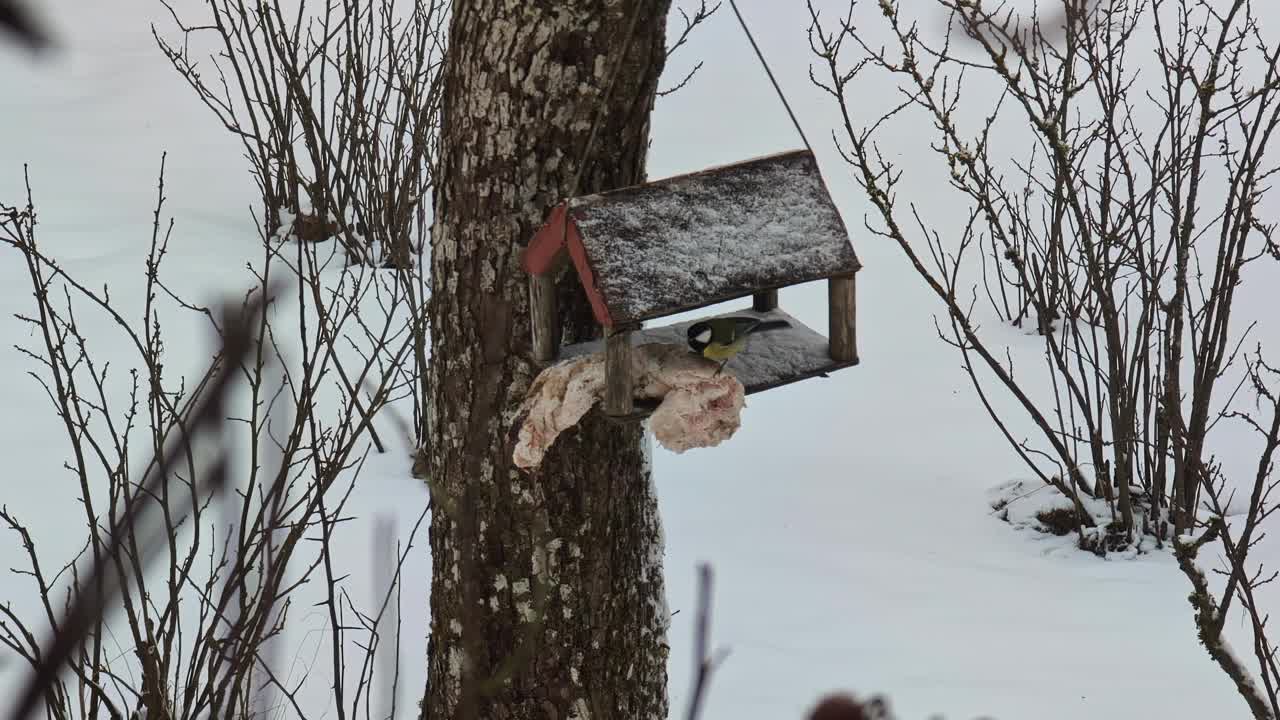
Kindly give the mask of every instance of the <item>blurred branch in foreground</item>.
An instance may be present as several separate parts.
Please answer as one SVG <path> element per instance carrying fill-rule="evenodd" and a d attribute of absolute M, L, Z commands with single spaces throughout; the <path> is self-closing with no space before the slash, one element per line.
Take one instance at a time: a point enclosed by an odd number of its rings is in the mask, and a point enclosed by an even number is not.
<path fill-rule="evenodd" d="M 29 50 L 36 51 L 46 49 L 51 43 L 50 37 L 39 20 L 23 0 L 0 0 L 0 32 L 0 37 L 14 38 Z"/>
<path fill-rule="evenodd" d="M 158 530 L 163 536 L 165 523 L 154 515 L 170 511 L 157 502 L 130 505 L 119 520 L 113 519 L 107 551 L 93 565 L 87 587 L 97 588 L 97 592 L 82 592 L 75 598 L 55 630 L 53 639 L 9 716 L 14 720 L 26 718 L 55 683 L 59 669 L 86 640 L 121 589 L 116 576 L 111 570 L 128 550 L 125 543 L 137 543 L 150 558 L 157 557 L 165 537 L 153 537 Z M 147 495 L 155 499 L 165 495 L 160 485 L 174 478 L 174 470 L 190 452 L 193 437 L 204 430 L 216 428 L 224 422 L 224 404 L 233 379 L 254 346 L 255 327 L 265 308 L 265 294 L 260 294 L 239 309 L 229 308 L 224 312 L 223 345 L 215 360 L 218 371 L 193 409 L 181 437 L 171 443 L 145 483 Z M 199 474 L 204 480 L 204 494 L 212 497 L 224 488 L 228 459 L 224 448 L 210 460 L 210 470 Z"/>

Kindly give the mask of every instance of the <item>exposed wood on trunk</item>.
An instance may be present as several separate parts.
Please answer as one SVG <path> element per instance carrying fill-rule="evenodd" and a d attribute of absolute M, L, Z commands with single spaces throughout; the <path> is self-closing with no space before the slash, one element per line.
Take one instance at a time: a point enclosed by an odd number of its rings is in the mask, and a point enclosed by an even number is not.
<path fill-rule="evenodd" d="M 830 353 L 833 360 L 845 362 L 856 362 L 858 358 L 856 346 L 856 326 L 855 279 L 854 275 L 848 275 L 829 279 L 829 327 Z"/>
<path fill-rule="evenodd" d="M 451 11 L 450 44 L 443 69 L 445 86 L 431 258 L 433 292 L 428 306 L 433 340 L 429 380 L 433 400 L 424 447 L 435 506 L 430 533 L 433 568 L 425 718 L 576 718 L 641 720 L 666 718 L 666 612 L 661 570 L 661 534 L 640 425 L 613 423 L 597 411 L 559 439 L 535 476 L 514 470 L 508 438 L 518 405 L 539 368 L 530 343 L 530 291 L 519 261 L 521 248 L 541 225 L 549 208 L 570 194 L 627 186 L 643 180 L 649 117 L 665 52 L 666 0 L 571 0 L 546 4 L 519 0 L 456 0 Z M 599 335 L 592 313 L 572 273 L 564 273 L 556 288 L 563 336 L 572 342 Z M 624 44 L 623 34 L 635 7 L 641 9 L 630 51 L 620 67 L 578 190 L 570 187 L 592 119 Z M 470 702 L 460 702 L 464 684 L 478 692 Z"/>

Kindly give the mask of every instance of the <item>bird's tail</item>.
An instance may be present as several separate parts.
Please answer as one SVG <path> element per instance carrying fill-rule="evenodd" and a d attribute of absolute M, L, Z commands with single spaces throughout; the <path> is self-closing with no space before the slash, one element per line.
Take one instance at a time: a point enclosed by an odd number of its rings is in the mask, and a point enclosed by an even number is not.
<path fill-rule="evenodd" d="M 770 320 L 762 321 L 752 329 L 751 333 L 766 331 L 788 328 L 792 326 L 788 321 L 779 319 L 774 320 Z"/>

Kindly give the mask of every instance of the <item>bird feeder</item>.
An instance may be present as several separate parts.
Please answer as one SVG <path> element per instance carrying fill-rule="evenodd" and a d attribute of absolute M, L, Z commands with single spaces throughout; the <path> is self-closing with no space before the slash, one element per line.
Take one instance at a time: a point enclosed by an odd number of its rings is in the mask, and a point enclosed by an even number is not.
<path fill-rule="evenodd" d="M 855 275 L 861 266 L 811 151 L 802 149 L 588 196 L 568 199 L 556 206 L 523 253 L 522 266 L 530 276 L 533 355 L 544 363 L 606 349 L 605 412 L 614 417 L 637 417 L 632 392 L 631 347 L 643 343 L 686 344 L 686 329 L 698 319 L 646 330 L 641 323 L 738 298 L 753 297 L 750 308 L 728 314 L 787 320 L 791 327 L 752 335 L 748 349 L 730 360 L 725 369 L 741 381 L 748 395 L 856 365 Z M 555 289 L 556 275 L 568 257 L 605 334 L 604 340 L 561 347 Z M 778 288 L 825 279 L 829 286 L 829 339 L 778 308 Z"/>

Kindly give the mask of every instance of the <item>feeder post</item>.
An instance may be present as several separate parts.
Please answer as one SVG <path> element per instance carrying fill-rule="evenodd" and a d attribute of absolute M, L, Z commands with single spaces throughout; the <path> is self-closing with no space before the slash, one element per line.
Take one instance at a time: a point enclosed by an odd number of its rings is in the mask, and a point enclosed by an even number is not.
<path fill-rule="evenodd" d="M 552 362 L 558 357 L 560 342 L 560 324 L 558 318 L 554 271 L 540 274 L 529 274 L 530 305 L 533 353 L 536 362 Z"/>
<path fill-rule="evenodd" d="M 829 278 L 829 329 L 830 347 L 829 352 L 832 359 L 839 362 L 857 362 L 855 304 L 855 276 L 851 274 Z"/>
<path fill-rule="evenodd" d="M 778 308 L 778 289 L 772 289 L 755 293 L 753 296 L 753 310 L 757 312 L 767 312 Z"/>
<path fill-rule="evenodd" d="M 615 416 L 630 415 L 633 411 L 632 326 L 624 326 L 615 328 L 607 328 L 605 372 L 606 391 L 605 396 L 605 410 L 608 415 Z"/>

